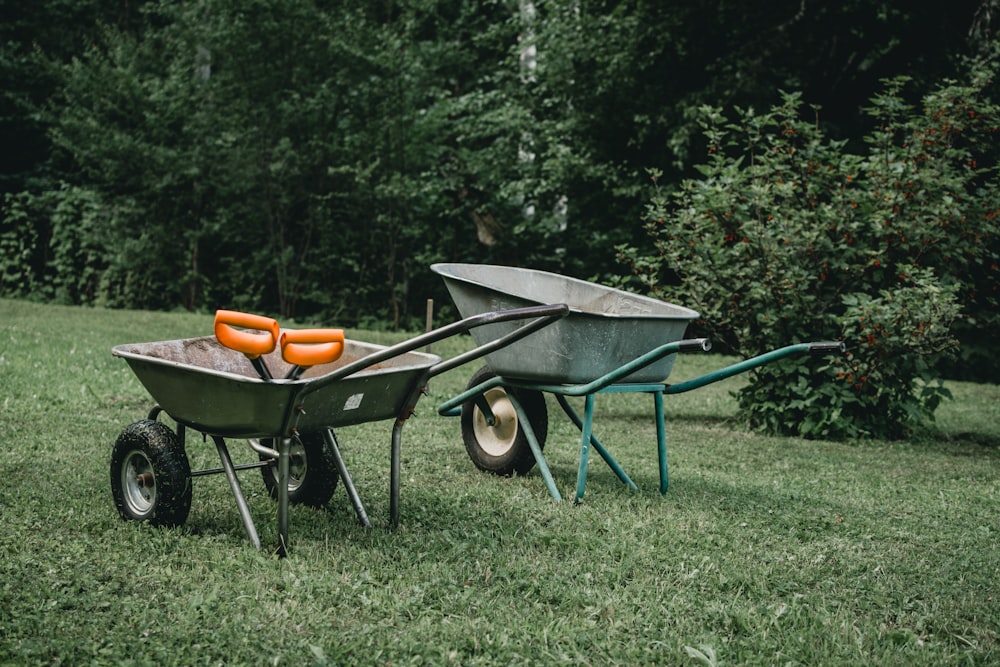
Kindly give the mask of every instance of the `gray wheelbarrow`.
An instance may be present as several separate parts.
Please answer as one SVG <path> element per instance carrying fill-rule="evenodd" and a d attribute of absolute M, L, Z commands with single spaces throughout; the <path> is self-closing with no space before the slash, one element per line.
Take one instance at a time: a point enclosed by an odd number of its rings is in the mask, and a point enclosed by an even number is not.
<path fill-rule="evenodd" d="M 462 393 L 437 407 L 441 415 L 461 416 L 463 440 L 470 458 L 479 469 L 499 475 L 525 474 L 537 465 L 552 498 L 562 498 L 542 453 L 549 425 L 544 393 L 553 394 L 561 408 L 582 433 L 575 497 L 577 503 L 584 498 L 590 451 L 593 447 L 625 485 L 637 487 L 594 433 L 593 422 L 596 394 L 633 392 L 653 395 L 661 493 L 666 493 L 669 485 L 663 403 L 663 396 L 687 392 L 786 357 L 807 353 L 844 353 L 842 342 L 813 342 L 786 346 L 676 385 L 667 384 L 677 353 L 711 350 L 709 339 L 683 339 L 688 323 L 699 315 L 687 308 L 589 282 L 542 271 L 501 266 L 464 264 L 435 264 L 431 269 L 441 275 L 460 314 L 466 317 L 496 309 L 526 307 L 547 302 L 566 303 L 570 309 L 567 316 L 522 341 L 515 349 L 502 349 L 485 356 L 488 366 L 476 372 Z M 479 345 L 509 334 L 509 325 L 500 323 L 471 332 Z M 585 398 L 582 419 L 566 399 L 572 396 Z"/>

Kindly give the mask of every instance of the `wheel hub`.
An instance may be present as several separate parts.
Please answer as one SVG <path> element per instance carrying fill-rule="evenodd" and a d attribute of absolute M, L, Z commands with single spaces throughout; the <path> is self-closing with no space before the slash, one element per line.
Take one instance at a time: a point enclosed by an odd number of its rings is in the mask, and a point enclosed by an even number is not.
<path fill-rule="evenodd" d="M 122 482 L 124 500 L 135 514 L 142 516 L 150 512 L 156 503 L 156 496 L 155 477 L 152 471 L 152 464 L 143 452 L 136 450 L 128 454 L 122 467 Z"/>
<path fill-rule="evenodd" d="M 484 396 L 494 416 L 494 424 L 490 426 L 483 412 L 477 407 L 474 414 L 474 425 L 477 439 L 482 449 L 490 456 L 501 456 L 508 452 L 514 444 L 517 436 L 518 426 L 518 417 L 513 405 L 507 396 L 506 391 L 500 388 L 495 388 L 485 392 Z"/>

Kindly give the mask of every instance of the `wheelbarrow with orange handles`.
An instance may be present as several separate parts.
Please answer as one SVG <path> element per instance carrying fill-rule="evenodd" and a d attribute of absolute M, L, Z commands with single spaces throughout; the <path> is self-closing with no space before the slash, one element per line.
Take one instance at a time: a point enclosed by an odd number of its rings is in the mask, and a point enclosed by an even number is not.
<path fill-rule="evenodd" d="M 401 430 L 432 377 L 510 345 L 568 314 L 565 304 L 553 304 L 480 313 L 388 347 L 347 339 L 342 329 L 281 329 L 276 319 L 222 309 L 215 314 L 214 336 L 114 346 L 112 354 L 124 359 L 156 403 L 147 417 L 124 428 L 112 448 L 110 471 L 111 490 L 118 513 L 125 519 L 175 527 L 186 522 L 192 503 L 192 478 L 214 474 L 226 475 L 248 537 L 258 550 L 262 546 L 236 472 L 259 467 L 266 487 L 278 503 L 278 554 L 284 556 L 288 548 L 289 504 L 324 505 L 332 496 L 339 478 L 362 525 L 370 526 L 369 518 L 346 467 L 333 428 L 381 420 L 393 420 L 390 455 L 390 524 L 398 526 L 401 465 Z M 418 349 L 485 325 L 514 323 L 513 330 L 448 360 Z M 197 431 L 213 441 L 222 464 L 219 468 L 192 470 L 185 449 L 186 430 Z M 260 461 L 234 466 L 226 439 L 245 439 Z M 164 413 L 174 421 L 174 428 L 159 419 Z"/>

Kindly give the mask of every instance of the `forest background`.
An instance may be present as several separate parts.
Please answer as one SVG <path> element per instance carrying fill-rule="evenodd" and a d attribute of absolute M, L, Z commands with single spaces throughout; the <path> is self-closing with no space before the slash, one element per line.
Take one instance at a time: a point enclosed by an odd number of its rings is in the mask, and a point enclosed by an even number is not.
<path fill-rule="evenodd" d="M 354 326 L 417 330 L 423 323 L 425 298 L 447 299 L 428 265 L 441 260 L 521 265 L 654 291 L 683 278 L 684 265 L 662 266 L 648 235 L 650 222 L 670 215 L 655 207 L 711 168 L 720 111 L 785 108 L 772 124 L 808 123 L 842 155 L 863 149 L 897 105 L 914 105 L 952 81 L 970 79 L 970 58 L 994 55 L 997 0 L 955 0 L 946 11 L 932 4 L 859 0 L 831 3 L 807 0 L 702 2 L 471 0 L 202 0 L 198 2 L 51 0 L 28 3 L 0 0 L 0 195 L 0 295 L 62 303 L 126 308 L 206 311 L 227 307 Z M 997 319 L 994 296 L 959 299 L 962 316 L 943 322 L 959 332 L 966 358 L 949 372 L 979 380 L 995 378 L 993 322 Z M 996 290 L 996 185 L 976 215 L 987 216 L 985 231 L 954 236 L 952 243 L 978 246 L 952 282 Z M 958 187 L 982 190 L 996 174 L 996 118 L 980 110 L 987 129 Z M 988 69 L 974 91 L 983 99 L 999 99 Z M 718 293 L 734 288 L 722 272 L 712 288 Z"/>

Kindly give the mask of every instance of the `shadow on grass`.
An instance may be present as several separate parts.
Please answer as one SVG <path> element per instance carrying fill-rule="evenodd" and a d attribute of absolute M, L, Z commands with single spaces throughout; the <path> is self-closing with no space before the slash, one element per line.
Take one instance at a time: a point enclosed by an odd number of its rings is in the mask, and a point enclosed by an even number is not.
<path fill-rule="evenodd" d="M 1000 435 L 977 432 L 963 432 L 959 433 L 950 433 L 945 436 L 948 441 L 965 445 L 970 445 L 990 449 L 1000 449 Z M 971 455 L 976 452 L 959 452 L 960 455 Z"/>
<path fill-rule="evenodd" d="M 907 441 L 920 448 L 937 449 L 943 453 L 955 456 L 993 455 L 1000 450 L 1000 434 L 977 431 L 948 432 L 937 430 L 930 430 L 912 435 Z M 701 430 L 724 429 L 748 435 L 758 435 L 743 428 L 737 417 L 722 415 L 709 415 L 690 413 L 668 415 L 665 419 L 665 433 L 669 449 L 671 445 L 671 426 L 697 427 Z M 604 428 L 595 417 L 594 433 L 605 445 L 614 446 L 603 436 L 606 432 L 609 437 L 615 433 L 614 422 L 630 424 L 641 424 L 648 421 L 650 430 L 655 429 L 655 420 L 652 415 L 626 412 L 609 415 L 605 420 Z M 863 442 L 859 440 L 831 440 L 832 445 L 855 446 Z M 579 439 L 572 441 L 574 447 L 579 447 Z"/>
<path fill-rule="evenodd" d="M 984 452 L 984 450 L 1000 450 L 1000 434 L 977 431 L 967 431 L 954 432 L 931 429 L 915 433 L 909 440 L 917 448 L 935 449 L 947 454 L 959 456 L 972 456 L 995 453 L 995 451 Z"/>
<path fill-rule="evenodd" d="M 210 498 L 204 498 L 199 502 L 198 493 L 193 500 L 191 513 L 183 527 L 174 528 L 196 537 L 229 539 L 245 542 L 249 547 L 250 541 L 233 496 L 227 489 L 217 489 Z M 338 485 L 333 497 L 326 506 L 316 507 L 292 504 L 289 508 L 289 536 L 292 540 L 312 538 L 318 530 L 330 536 L 347 536 L 353 531 L 366 530 L 361 525 L 356 514 L 345 493 Z M 250 514 L 264 551 L 272 550 L 277 528 L 277 502 L 261 498 L 248 500 Z M 380 528 L 381 516 L 371 517 L 372 528 Z"/>

